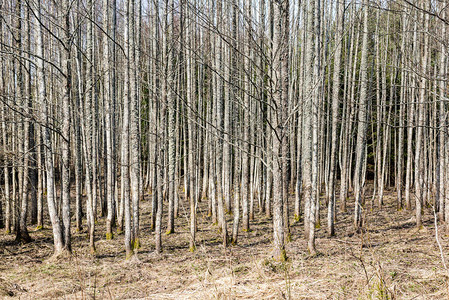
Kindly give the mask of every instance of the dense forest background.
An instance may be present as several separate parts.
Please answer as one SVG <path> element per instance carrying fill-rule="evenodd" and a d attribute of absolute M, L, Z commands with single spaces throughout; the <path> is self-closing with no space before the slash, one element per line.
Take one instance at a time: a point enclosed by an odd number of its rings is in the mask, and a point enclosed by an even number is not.
<path fill-rule="evenodd" d="M 324 230 L 328 237 L 336 236 L 336 221 L 350 213 L 352 220 L 344 226 L 359 235 L 366 231 L 368 211 L 382 211 L 387 193 L 393 197 L 395 209 L 411 217 L 417 228 L 422 228 L 425 208 L 434 214 L 436 224 L 444 225 L 449 217 L 448 46 L 449 3 L 445 1 L 383 0 L 340 1 L 320 0 L 216 0 L 167 0 L 163 1 L 79 0 L 70 1 L 0 0 L 0 58 L 1 184 L 0 227 L 21 243 L 32 242 L 31 225 L 34 233 L 51 226 L 55 256 L 71 256 L 73 232 L 88 232 L 90 253 L 96 255 L 98 239 L 120 239 L 128 260 L 139 253 L 142 238 L 151 236 L 156 254 L 164 250 L 164 238 L 188 227 L 186 251 L 197 251 L 199 225 L 213 224 L 223 248 L 238 245 L 261 219 L 271 219 L 269 250 L 275 261 L 285 261 L 289 255 L 285 247 L 292 239 L 292 225 L 301 224 L 309 253 L 314 257 L 321 250 L 315 246 L 317 230 Z M 142 209 L 147 203 L 150 208 L 149 219 L 141 219 Z"/>

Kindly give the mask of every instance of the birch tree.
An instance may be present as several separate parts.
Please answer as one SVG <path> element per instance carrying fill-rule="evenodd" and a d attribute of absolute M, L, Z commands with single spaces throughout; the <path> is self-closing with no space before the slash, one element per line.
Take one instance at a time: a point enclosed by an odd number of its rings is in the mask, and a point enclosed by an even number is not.
<path fill-rule="evenodd" d="M 363 0 L 363 21 L 362 44 L 361 52 L 360 75 L 360 94 L 358 112 L 356 150 L 356 159 L 354 175 L 354 193 L 355 197 L 354 220 L 354 226 L 356 230 L 360 230 L 362 226 L 362 208 L 364 204 L 363 195 L 364 183 L 365 181 L 363 167 L 366 157 L 366 151 L 365 153 L 366 143 L 367 120 L 368 110 L 368 49 L 368 12 L 369 8 L 367 0 Z"/>

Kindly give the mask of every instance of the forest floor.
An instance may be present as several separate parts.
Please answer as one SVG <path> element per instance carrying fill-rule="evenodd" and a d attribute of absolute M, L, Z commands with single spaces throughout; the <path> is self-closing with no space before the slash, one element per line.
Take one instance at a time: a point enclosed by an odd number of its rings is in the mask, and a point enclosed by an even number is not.
<path fill-rule="evenodd" d="M 96 255 L 90 256 L 86 232 L 73 233 L 73 257 L 65 260 L 52 259 L 53 247 L 51 230 L 48 223 L 45 230 L 36 231 L 29 226 L 32 243 L 20 245 L 14 243 L 14 236 L 0 233 L 0 298 L 41 299 L 59 298 L 68 299 L 222 299 L 448 299 L 448 272 L 444 269 L 435 235 L 434 219 L 431 208 L 425 208 L 424 229 L 416 230 L 412 211 L 395 209 L 394 193 L 390 191 L 386 193 L 384 208 L 366 212 L 366 230 L 361 234 L 355 234 L 352 228 L 352 208 L 345 214 L 339 213 L 336 225 L 336 237 L 328 239 L 325 227 L 326 219 L 325 209 L 321 213 L 322 226 L 317 232 L 317 248 L 320 254 L 314 257 L 309 257 L 306 241 L 303 237 L 303 221 L 291 226 L 292 240 L 286 247 L 289 259 L 286 263 L 274 262 L 270 256 L 272 235 L 271 220 L 258 215 L 251 225 L 251 232 L 240 232 L 239 244 L 224 250 L 221 245 L 221 239 L 216 227 L 205 216 L 205 201 L 201 202 L 198 222 L 197 249 L 194 253 L 188 252 L 188 216 L 186 203 L 181 203 L 181 216 L 176 221 L 176 233 L 163 237 L 164 252 L 160 255 L 154 253 L 154 236 L 149 227 L 151 205 L 149 199 L 141 202 L 141 246 L 136 260 L 126 261 L 122 236 L 117 234 L 111 242 L 105 239 L 105 220 L 100 218 L 97 226 Z M 449 239 L 440 227 L 440 240 L 446 260 L 449 253 Z"/>

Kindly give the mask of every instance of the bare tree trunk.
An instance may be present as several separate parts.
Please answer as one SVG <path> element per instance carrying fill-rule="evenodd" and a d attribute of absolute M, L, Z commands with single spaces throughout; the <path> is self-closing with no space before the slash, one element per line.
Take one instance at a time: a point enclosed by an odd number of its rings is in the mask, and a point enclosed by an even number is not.
<path fill-rule="evenodd" d="M 412 172 L 413 150 L 412 146 L 413 138 L 414 120 L 416 108 L 415 104 L 416 92 L 416 78 L 415 74 L 410 74 L 411 80 L 411 103 L 409 103 L 408 119 L 407 148 L 407 154 L 406 177 L 406 184 L 405 191 L 406 209 L 409 210 L 411 209 L 411 197 L 410 192 L 412 184 Z M 417 51 L 417 33 L 417 23 L 418 22 L 414 21 L 413 40 L 413 55 L 417 61 L 418 52 Z"/>
<path fill-rule="evenodd" d="M 52 141 L 49 126 L 49 121 L 48 102 L 47 98 L 44 65 L 44 54 L 43 35 L 40 22 L 41 16 L 41 12 L 40 1 L 37 1 L 35 9 L 34 28 L 34 35 L 36 38 L 36 50 L 37 56 L 36 61 L 37 91 L 38 100 L 42 108 L 41 113 L 41 121 L 45 125 L 42 127 L 43 133 L 43 140 L 45 155 L 45 165 L 47 177 L 47 201 L 49 214 L 52 225 L 54 239 L 55 255 L 58 255 L 62 253 L 64 244 L 61 223 L 56 210 L 54 188 L 54 167 L 52 159 Z"/>
<path fill-rule="evenodd" d="M 11 216 L 11 206 L 10 189 L 10 185 L 9 166 L 10 160 L 4 155 L 3 165 L 4 164 L 3 168 L 4 176 L 4 190 L 5 212 L 5 233 L 8 234 L 11 232 L 12 223 Z M 4 153 L 8 152 L 7 124 L 6 113 L 6 109 L 7 103 L 2 103 L 1 111 L 2 115 L 2 137 L 3 145 L 2 149 Z M 3 81 L 3 72 L 0 77 L 0 80 Z M 3 64 L 2 62 L 0 68 L 3 71 Z M 3 89 L 3 82 L 0 88 Z"/>
<path fill-rule="evenodd" d="M 38 143 L 37 154 L 37 168 L 38 172 L 37 189 L 37 223 L 36 230 L 40 230 L 43 229 L 43 200 L 44 180 L 45 171 L 44 173 L 45 166 L 45 162 L 42 138 L 42 134 L 43 130 L 39 124 L 36 128 L 36 134 Z"/>
<path fill-rule="evenodd" d="M 234 152 L 235 157 L 234 162 L 234 179 L 235 177 L 233 191 L 234 203 L 233 210 L 234 208 L 233 214 L 234 214 L 233 218 L 232 237 L 232 244 L 235 245 L 238 243 L 239 219 L 240 217 L 240 204 L 241 190 L 244 190 L 243 179 L 240 187 L 241 170 L 242 168 L 242 156 L 244 155 L 240 149 L 241 142 L 237 141 L 233 144 L 236 146 Z M 236 127 L 234 130 L 235 133 L 240 132 Z"/>
<path fill-rule="evenodd" d="M 318 99 L 312 98 L 315 94 L 314 90 L 315 88 L 313 74 L 313 54 L 315 50 L 315 41 L 314 37 L 315 31 L 314 23 L 315 5 L 315 0 L 309 0 L 305 5 L 307 6 L 306 11 L 307 29 L 310 33 L 306 34 L 304 58 L 304 73 L 305 71 L 304 89 L 305 93 L 303 107 L 302 161 L 302 167 L 303 193 L 305 202 L 304 207 L 304 236 L 308 239 L 315 234 L 310 232 L 315 230 L 315 212 L 311 210 L 315 205 L 315 194 L 313 193 L 312 172 L 312 145 L 313 135 L 312 137 L 313 109 L 314 101 Z M 312 243 L 312 249 L 308 249 L 313 255 L 315 250 Z"/>
<path fill-rule="evenodd" d="M 163 170 L 162 164 L 163 164 L 163 144 L 161 136 L 162 130 L 161 128 L 164 123 L 162 120 L 163 119 L 161 109 L 162 104 L 159 98 L 156 107 L 156 113 L 157 119 L 155 120 L 156 124 L 155 128 L 156 136 L 155 140 L 156 144 L 154 156 L 155 172 L 153 180 L 154 180 L 154 185 L 153 196 L 156 202 L 155 221 L 155 249 L 156 253 L 161 253 L 162 249 L 162 241 L 161 236 L 162 228 L 163 198 L 162 194 Z"/>
<path fill-rule="evenodd" d="M 246 123 L 242 123 L 243 131 L 243 140 L 242 144 L 243 148 L 242 155 L 242 180 L 241 184 L 242 194 L 242 221 L 243 231 L 248 232 L 250 229 L 249 220 L 250 174 L 250 122 Z M 251 31 L 251 21 L 252 23 L 251 14 L 251 1 L 245 1 L 245 13 L 244 17 L 246 26 L 246 33 L 247 39 L 245 43 L 244 51 L 245 55 L 244 62 L 245 77 L 244 82 L 244 101 L 243 114 L 245 120 L 250 120 L 252 116 L 250 110 L 250 91 L 251 69 L 249 55 L 250 55 Z"/>
<path fill-rule="evenodd" d="M 129 139 L 130 125 L 130 102 L 132 101 L 129 93 L 130 87 L 130 70 L 129 66 L 130 54 L 130 40 L 129 35 L 133 33 L 129 33 L 129 20 L 131 17 L 130 5 L 131 0 L 126 0 L 126 10 L 124 28 L 124 48 L 126 56 L 124 60 L 125 66 L 124 82 L 123 101 L 122 137 L 121 140 L 121 187 L 124 207 L 125 231 L 125 241 L 126 258 L 129 259 L 134 255 L 132 244 L 132 235 L 130 197 L 130 170 L 129 166 L 130 162 Z"/>
<path fill-rule="evenodd" d="M 32 113 L 34 108 L 33 105 L 34 101 L 32 87 L 31 60 L 31 41 L 32 19 L 31 21 L 32 14 L 28 5 L 26 11 L 25 31 L 26 35 L 25 56 L 25 85 L 24 89 L 27 96 L 25 105 L 28 116 L 28 150 L 29 154 L 28 155 L 29 165 L 28 178 L 30 187 L 29 190 L 30 197 L 29 201 L 31 205 L 30 210 L 31 224 L 37 224 L 37 183 L 36 154 L 35 129 L 35 122 L 32 117 Z M 1 208 L 0 210 L 0 224 L 2 219 Z M 23 180 L 27 180 L 25 176 Z M 0 30 L 0 37 L 1 35 L 1 28 Z M 27 124 L 23 125 L 27 127 Z"/>
<path fill-rule="evenodd" d="M 84 154 L 86 165 L 86 171 L 85 182 L 87 197 L 86 201 L 87 213 L 87 223 L 89 234 L 89 245 L 91 254 L 95 254 L 95 239 L 94 235 L 95 231 L 95 207 L 94 203 L 96 200 L 94 197 L 94 191 L 95 187 L 94 182 L 93 170 L 95 162 L 93 153 L 96 149 L 93 147 L 94 139 L 94 122 L 95 124 L 93 113 L 94 108 L 93 101 L 94 95 L 93 65 L 92 65 L 94 53 L 93 52 L 93 21 L 89 21 L 87 25 L 87 35 L 86 39 L 87 49 L 87 55 L 88 65 L 86 69 L 86 88 L 83 120 L 84 118 L 84 141 L 83 145 L 84 149 Z M 89 17 L 93 17 L 94 7 L 92 0 L 89 0 L 87 5 Z"/>
<path fill-rule="evenodd" d="M 151 229 L 155 229 L 156 224 L 157 206 L 157 171 L 156 158 L 158 149 L 156 140 L 158 132 L 156 128 L 157 120 L 157 106 L 160 100 L 160 82 L 158 79 L 161 67 L 160 51 L 159 38 L 160 40 L 159 31 L 160 24 L 159 7 L 159 1 L 155 1 L 153 5 L 155 14 L 153 26 L 154 28 L 154 36 L 152 46 L 152 54 L 153 58 L 152 62 L 153 72 L 153 80 L 152 84 L 153 94 L 152 102 L 150 108 L 150 112 L 149 119 L 153 121 L 150 124 L 150 134 L 149 141 L 150 145 L 149 150 L 149 154 L 153 161 L 148 162 L 153 165 L 152 166 L 150 173 L 152 177 L 150 180 L 152 196 L 151 228 Z"/>
<path fill-rule="evenodd" d="M 311 127 L 312 131 L 311 148 L 311 191 L 308 218 L 304 221 L 309 223 L 308 242 L 308 249 L 311 255 L 316 255 L 315 238 L 315 228 L 319 226 L 319 190 L 318 186 L 319 182 L 318 174 L 319 170 L 318 152 L 319 106 L 321 95 L 321 86 L 320 82 L 321 70 L 321 46 L 320 44 L 321 22 L 320 18 L 321 12 L 320 0 L 316 0 L 312 7 L 310 9 L 313 13 L 314 17 L 314 21 L 312 29 L 314 33 L 311 38 L 314 39 L 313 50 L 315 54 L 313 62 L 312 88 L 311 97 L 313 102 L 311 104 Z"/>
<path fill-rule="evenodd" d="M 81 117 L 83 109 L 82 107 L 81 100 L 84 94 L 82 78 L 82 71 L 81 38 L 81 28 L 78 29 L 77 44 L 77 49 L 78 49 L 76 58 L 77 70 L 77 85 L 75 109 L 76 110 L 72 111 L 75 117 L 75 140 L 74 144 L 75 150 L 75 204 L 76 226 L 76 231 L 78 232 L 82 230 L 82 184 L 83 178 L 82 155 L 82 124 Z M 77 9 L 81 8 L 80 7 L 80 0 L 77 0 Z"/>
<path fill-rule="evenodd" d="M 230 50 L 226 49 L 226 44 L 222 46 L 224 48 L 223 53 L 218 55 L 223 55 L 222 60 L 226 61 L 228 57 L 229 59 L 230 66 L 224 70 L 225 76 L 230 83 L 223 82 L 224 92 L 224 99 L 223 134 L 223 146 L 222 187 L 225 213 L 231 214 L 231 178 L 232 162 L 231 151 L 232 153 L 231 139 L 232 135 L 231 128 L 232 102 L 230 98 L 236 99 L 238 91 L 237 61 L 238 55 L 238 38 L 237 34 L 238 28 L 238 19 L 239 7 L 235 0 L 227 2 L 227 7 L 225 7 L 225 11 L 230 7 L 232 18 L 230 25 L 232 29 L 231 32 Z M 220 17 L 220 25 L 223 29 L 229 27 L 226 21 L 226 18 Z M 219 43 L 221 43 L 221 35 Z"/>
<path fill-rule="evenodd" d="M 131 163 L 130 167 L 131 193 L 132 199 L 132 219 L 133 223 L 132 246 L 135 251 L 140 247 L 139 233 L 140 223 L 139 219 L 140 217 L 139 207 L 140 199 L 140 128 L 139 122 L 140 118 L 139 107 L 138 86 L 139 83 L 137 73 L 136 36 L 141 33 L 136 32 L 135 19 L 139 19 L 139 16 L 135 14 L 135 1 L 130 1 L 129 8 L 130 12 L 129 19 L 129 56 L 130 74 L 129 73 L 130 82 L 130 158 Z M 141 1 L 136 1 L 139 6 Z M 139 7 L 136 11 L 140 12 Z"/>
<path fill-rule="evenodd" d="M 196 144 L 195 139 L 195 115 L 194 110 L 196 105 L 194 89 L 194 83 L 195 79 L 194 74 L 194 61 L 192 48 L 193 46 L 193 25 L 191 8 L 186 5 L 186 19 L 185 42 L 187 46 L 186 53 L 186 88 L 187 110 L 188 145 L 188 170 L 184 170 L 188 172 L 188 195 L 190 207 L 190 251 L 194 251 L 196 247 L 195 243 L 197 227 L 197 217 L 196 213 L 197 201 L 195 193 L 195 184 L 196 180 L 195 163 Z"/>
<path fill-rule="evenodd" d="M 115 195 L 115 161 L 114 163 L 115 154 L 114 147 L 115 149 L 114 128 L 115 124 L 114 120 L 115 116 L 113 97 L 111 97 L 111 66 L 109 63 L 110 59 L 109 36 L 105 36 L 103 38 L 103 64 L 104 68 L 103 72 L 104 82 L 104 93 L 105 113 L 106 149 L 106 171 L 107 169 L 106 188 L 107 216 L 106 221 L 106 239 L 112 239 L 113 237 L 112 228 L 115 217 L 115 203 L 114 199 Z M 104 29 L 108 35 L 110 34 L 110 4 L 109 0 L 103 0 L 103 25 Z M 113 4 L 115 7 L 115 0 Z M 113 51 L 113 57 L 115 54 Z"/>
<path fill-rule="evenodd" d="M 403 173 L 403 156 L 404 124 L 404 117 L 406 105 L 406 89 L 405 85 L 406 79 L 406 72 L 403 68 L 401 71 L 401 85 L 399 101 L 399 119 L 398 142 L 397 171 L 396 175 L 397 205 L 397 210 L 402 209 Z M 402 28 L 401 53 L 401 65 L 405 65 L 406 60 L 405 57 L 405 47 L 407 24 L 407 14 L 404 12 L 402 16 Z"/>
<path fill-rule="evenodd" d="M 223 202 L 223 184 L 222 172 L 218 171 L 223 168 L 223 161 L 222 157 L 223 149 L 223 97 L 222 88 L 223 84 L 222 77 L 216 74 L 217 78 L 216 113 L 216 126 L 217 130 L 216 147 L 216 165 L 218 170 L 217 175 L 217 197 L 218 217 L 221 228 L 223 242 L 223 246 L 226 247 L 228 242 L 227 226 Z M 218 46 L 216 49 L 215 66 L 216 72 L 220 72 L 222 70 L 223 46 L 222 36 L 216 36 L 216 44 L 218 41 Z M 217 1 L 217 25 L 221 30 L 223 27 L 222 12 L 223 14 L 222 5 L 222 0 Z"/>
<path fill-rule="evenodd" d="M 273 19 L 274 24 L 273 35 L 273 75 L 272 79 L 274 86 L 272 97 L 276 108 L 274 118 L 272 135 L 273 143 L 273 217 L 274 260 L 286 261 L 286 255 L 284 243 L 284 229 L 283 202 L 287 200 L 288 195 L 285 186 L 287 185 L 286 170 L 287 166 L 286 157 L 287 138 L 288 130 L 287 122 L 288 94 L 289 79 L 288 70 L 288 60 L 289 6 L 289 0 L 274 2 Z"/>
<path fill-rule="evenodd" d="M 4 190 L 5 212 L 5 233 L 8 234 L 11 232 L 12 223 L 11 216 L 11 207 L 10 188 L 10 184 L 9 167 L 8 166 L 10 162 L 8 158 L 5 156 L 3 161 L 4 167 L 3 166 L 4 178 Z M 3 150 L 4 154 L 8 152 L 7 124 L 6 113 L 6 103 L 3 103 L 1 113 L 2 111 L 2 132 Z M 3 80 L 3 74 L 0 74 L 0 80 L 4 81 Z M 3 72 L 3 64 L 2 62 L 0 68 Z M 3 83 L 0 87 L 3 88 Z"/>
<path fill-rule="evenodd" d="M 16 68 L 16 86 L 17 100 L 19 105 L 24 107 L 24 114 L 20 118 L 22 124 L 18 123 L 19 131 L 22 126 L 22 132 L 23 140 L 18 140 L 18 149 L 21 153 L 21 158 L 19 168 L 19 193 L 16 205 L 19 214 L 15 225 L 16 237 L 16 241 L 26 243 L 31 241 L 26 225 L 28 208 L 28 200 L 29 182 L 28 178 L 29 172 L 29 134 L 30 136 L 29 127 L 30 122 L 26 119 L 29 113 L 27 99 L 32 94 L 26 95 L 23 71 L 23 65 L 24 61 L 22 57 L 24 54 L 23 50 L 22 31 L 22 1 L 16 1 L 15 7 L 17 20 L 16 29 L 16 36 L 13 43 L 16 49 L 18 60 Z M 24 32 L 26 32 L 27 23 L 25 19 L 24 24 Z M 19 205 L 19 200 L 21 201 Z"/>
<path fill-rule="evenodd" d="M 367 66 L 368 44 L 368 1 L 364 0 L 363 5 L 363 24 L 362 45 L 361 54 L 360 77 L 361 83 L 359 105 L 356 150 L 356 162 L 354 176 L 355 213 L 354 214 L 354 226 L 357 231 L 361 229 L 362 225 L 362 215 L 364 174 L 363 169 L 366 154 L 365 151 L 367 126 L 368 104 L 368 70 Z"/>
<path fill-rule="evenodd" d="M 423 187 L 424 189 L 424 154 L 427 152 L 422 153 L 423 133 L 426 111 L 426 86 L 427 82 L 426 78 L 428 58 L 428 51 L 429 35 L 427 34 L 429 27 L 429 14 L 422 12 L 422 18 L 424 22 L 424 37 L 423 52 L 421 64 L 421 68 L 420 91 L 417 107 L 418 113 L 417 128 L 415 154 L 415 181 L 416 225 L 418 229 L 422 227 L 422 209 L 424 198 Z M 427 5 L 425 3 L 423 9 L 426 9 Z"/>
<path fill-rule="evenodd" d="M 447 171 L 447 161 L 448 157 L 445 155 L 447 138 L 446 132 L 441 128 L 445 128 L 447 123 L 446 108 L 446 104 L 444 101 L 444 94 L 446 86 L 447 85 L 443 79 L 447 71 L 447 58 L 446 45 L 442 44 L 441 45 L 440 61 L 439 72 L 440 77 L 439 86 L 439 96 L 440 100 L 439 107 L 439 128 L 440 128 L 438 132 L 439 136 L 439 150 L 438 148 L 439 158 L 438 162 L 439 166 L 439 178 L 440 182 L 439 187 L 440 219 L 447 222 L 449 216 L 445 213 L 447 209 L 445 200 L 449 191 L 447 188 L 447 181 L 446 177 Z M 446 26 L 444 23 L 441 28 L 441 36 L 446 36 Z"/>
<path fill-rule="evenodd" d="M 211 132 L 210 146 L 209 149 L 209 159 L 210 157 L 209 166 L 209 200 L 211 208 L 212 220 L 211 220 L 214 225 L 218 224 L 218 215 L 217 198 L 216 183 L 218 183 L 216 179 L 216 147 L 217 139 L 215 135 L 216 131 L 215 130 Z M 219 80 L 219 76 L 215 73 L 215 69 L 211 73 L 212 76 L 211 81 L 211 104 L 209 108 L 209 117 L 211 126 L 211 130 L 216 127 L 217 115 L 216 116 L 217 103 Z M 211 61 L 212 68 L 216 68 L 218 63 L 216 59 L 218 55 L 217 38 L 217 34 L 211 33 L 211 50 L 213 54 Z M 211 10 L 210 14 L 212 19 L 214 17 L 215 11 Z"/>
<path fill-rule="evenodd" d="M 332 96 L 332 122 L 331 143 L 330 166 L 328 196 L 327 194 L 328 202 L 328 212 L 327 216 L 328 220 L 328 232 L 329 236 L 335 235 L 334 221 L 335 203 L 335 181 L 336 173 L 335 175 L 338 136 L 337 129 L 339 116 L 340 96 L 339 98 L 340 88 L 340 74 L 341 60 L 343 36 L 343 23 L 345 4 L 343 1 L 338 1 L 337 8 L 337 14 L 336 18 L 337 26 L 337 36 L 335 40 L 336 47 L 334 51 L 335 55 L 334 60 Z"/>
<path fill-rule="evenodd" d="M 6 228 L 5 232 L 8 234 L 10 225 L 9 216 L 10 212 L 9 193 L 9 187 L 8 164 L 8 160 L 5 154 L 7 153 L 7 147 L 6 118 L 5 109 L 6 103 L 1 103 L 1 119 L 2 139 L 4 155 L 3 160 L 4 184 L 5 189 L 3 198 L 5 203 L 5 213 L 3 210 L 1 202 L 0 205 L 0 228 Z M 5 84 L 3 77 L 5 73 L 5 62 L 3 56 L 0 56 L 0 94 L 4 94 Z M 3 17 L 0 20 L 0 40 L 4 40 L 3 33 Z M 3 1 L 0 1 L 0 12 L 3 8 Z M 3 42 L 0 46 L 0 51 L 3 52 Z M 8 228 L 6 225 L 8 222 Z M 8 187 L 8 189 L 5 188 Z"/>
<path fill-rule="evenodd" d="M 71 105 L 71 88 L 72 84 L 71 75 L 71 34 L 72 34 L 70 26 L 70 0 L 63 0 L 62 11 L 64 35 L 64 49 L 62 52 L 62 68 L 65 75 L 63 78 L 63 87 L 62 108 L 63 112 L 62 121 L 62 138 L 61 142 L 62 154 L 62 171 L 61 178 L 62 188 L 61 192 L 62 202 L 62 215 L 63 223 L 64 247 L 66 251 L 71 252 L 71 227 L 70 204 L 70 144 L 71 136 L 70 132 L 71 122 L 71 113 L 70 109 Z"/>
<path fill-rule="evenodd" d="M 167 98 L 168 102 L 168 179 L 169 183 L 168 190 L 168 199 L 169 203 L 168 210 L 168 219 L 167 234 L 174 233 L 174 206 L 176 190 L 175 189 L 175 183 L 176 141 L 176 125 L 175 121 L 177 104 L 176 101 L 176 96 L 173 92 L 175 80 L 174 51 L 174 35 L 175 23 L 174 4 L 173 0 L 168 0 L 167 4 L 172 13 L 169 27 L 167 24 L 167 29 L 165 34 L 169 37 L 167 39 L 171 46 L 170 45 L 171 50 L 166 59 L 167 64 L 165 75 L 168 82 Z"/>

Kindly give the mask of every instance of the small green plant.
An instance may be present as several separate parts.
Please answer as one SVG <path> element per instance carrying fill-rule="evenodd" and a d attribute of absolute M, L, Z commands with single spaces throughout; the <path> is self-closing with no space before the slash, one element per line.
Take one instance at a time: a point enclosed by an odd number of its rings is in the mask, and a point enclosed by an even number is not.
<path fill-rule="evenodd" d="M 300 222 L 301 218 L 301 216 L 296 214 L 294 214 L 294 218 L 295 222 Z"/>
<path fill-rule="evenodd" d="M 387 300 L 392 299 L 392 298 L 388 289 L 385 284 L 384 280 L 380 278 L 374 283 L 370 286 L 369 291 L 369 298 L 372 299 Z"/>
<path fill-rule="evenodd" d="M 390 275 L 393 280 L 397 275 L 397 272 L 396 271 L 392 271 L 391 273 L 390 271 Z"/>

